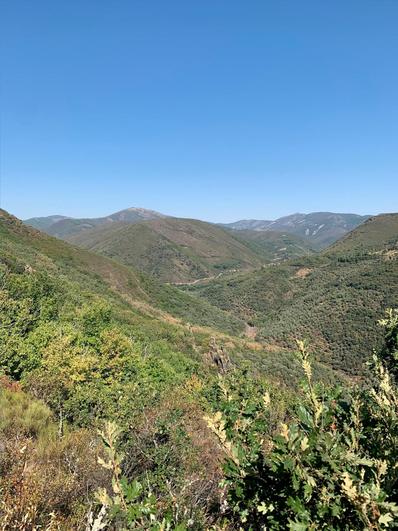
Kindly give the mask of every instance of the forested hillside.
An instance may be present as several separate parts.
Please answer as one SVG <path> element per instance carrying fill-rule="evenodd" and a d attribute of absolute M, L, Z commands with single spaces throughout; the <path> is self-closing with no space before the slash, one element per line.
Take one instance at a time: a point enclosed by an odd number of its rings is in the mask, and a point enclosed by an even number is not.
<path fill-rule="evenodd" d="M 67 239 L 68 241 L 97 252 L 104 254 L 167 282 L 189 282 L 231 271 L 252 269 L 260 266 L 263 261 L 261 252 L 254 250 L 228 232 L 214 225 L 195 220 L 172 218 L 150 221 L 143 223 L 110 225 L 83 232 Z"/>
<path fill-rule="evenodd" d="M 277 266 L 266 266 L 255 272 L 233 278 L 210 282 L 205 285 L 191 288 L 196 294 L 256 326 L 258 339 L 292 347 L 296 337 L 308 338 L 322 355 L 322 359 L 333 366 L 354 375 L 361 371 L 363 366 L 363 353 L 379 346 L 383 338 L 375 323 L 382 315 L 386 307 L 394 306 L 398 297 L 398 214 L 376 216 L 350 233 L 347 237 L 318 256 L 296 259 Z"/>
<path fill-rule="evenodd" d="M 263 257 L 265 261 L 269 263 L 273 262 L 276 263 L 290 259 L 314 254 L 315 252 L 309 241 L 301 237 L 286 232 L 267 230 L 268 231 L 250 230 L 233 230 L 234 237 L 243 241 L 253 249 L 257 253 Z"/>
<path fill-rule="evenodd" d="M 138 310 L 143 310 L 150 314 L 158 315 L 160 311 L 196 324 L 213 326 L 222 330 L 243 330 L 243 323 L 232 316 L 220 311 L 216 308 L 191 297 L 172 287 L 163 285 L 150 278 L 107 258 L 72 246 L 27 227 L 18 220 L 0 210 L 0 229 L 2 237 L 0 243 L 3 254 L 3 259 L 13 261 L 19 258 L 34 268 L 43 269 L 57 276 L 62 274 L 68 278 L 78 282 L 86 289 L 114 299 L 116 295 Z"/>

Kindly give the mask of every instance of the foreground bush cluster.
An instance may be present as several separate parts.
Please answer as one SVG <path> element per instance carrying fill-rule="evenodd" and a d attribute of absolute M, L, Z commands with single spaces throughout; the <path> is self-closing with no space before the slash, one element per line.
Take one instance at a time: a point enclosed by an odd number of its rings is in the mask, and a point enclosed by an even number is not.
<path fill-rule="evenodd" d="M 221 385 L 220 408 L 214 416 L 208 418 L 209 426 L 217 436 L 226 454 L 223 484 L 226 508 L 233 522 L 250 529 L 290 529 L 298 531 L 310 529 L 381 529 L 398 525 L 398 394 L 395 377 L 398 373 L 398 313 L 391 312 L 384 322 L 387 331 L 385 347 L 380 356 L 374 355 L 372 363 L 373 380 L 370 385 L 346 389 L 340 387 L 328 388 L 313 383 L 308 351 L 303 343 L 298 344 L 304 374 L 303 395 L 294 408 L 287 412 L 287 420 L 276 429 L 271 425 L 275 406 L 268 392 L 261 394 L 259 389 L 246 395 L 239 389 Z"/>
<path fill-rule="evenodd" d="M 379 355 L 374 355 L 371 364 L 372 381 L 370 385 L 346 389 L 340 387 L 328 388 L 313 383 L 311 365 L 306 347 L 301 341 L 298 345 L 304 376 L 302 396 L 291 410 L 275 407 L 272 402 L 280 396 L 248 378 L 246 374 L 234 374 L 231 378 L 221 379 L 210 402 L 220 407 L 215 414 L 206 418 L 209 427 L 218 439 L 226 457 L 223 466 L 224 475 L 214 529 L 230 528 L 253 529 L 288 529 L 299 531 L 314 529 L 359 529 L 378 530 L 398 526 L 398 391 L 395 378 L 398 374 L 398 312 L 390 312 L 382 323 L 386 330 L 385 346 Z M 170 515 L 160 519 L 155 497 L 138 482 L 129 483 L 121 475 L 121 459 L 116 453 L 117 429 L 109 423 L 103 437 L 108 456 L 101 464 L 113 473 L 112 496 L 104 490 L 96 494 L 101 507 L 94 522 L 119 522 L 117 528 L 170 529 L 184 529 L 188 526 L 196 528 L 195 521 L 178 522 Z M 287 422 L 279 423 L 282 414 Z"/>
<path fill-rule="evenodd" d="M 202 408 L 192 407 L 190 414 L 198 416 L 207 408 L 206 423 L 215 435 L 226 458 L 212 464 L 215 470 L 222 461 L 223 479 L 207 490 L 197 483 L 206 502 L 199 509 L 194 506 L 194 497 L 181 495 L 187 485 L 187 478 L 176 479 L 170 476 L 178 465 L 176 451 L 189 453 L 189 428 L 173 434 L 172 445 L 168 445 L 171 435 L 170 425 L 161 427 L 152 419 L 150 437 L 157 438 L 156 445 L 146 444 L 145 450 L 152 453 L 149 459 L 157 464 L 154 468 L 146 466 L 146 478 L 136 470 L 141 479 L 131 477 L 130 455 L 123 453 L 123 432 L 109 421 L 100 433 L 67 425 L 62 428 L 48 407 L 22 392 L 19 385 L 3 376 L 0 395 L 1 497 L 0 513 L 2 529 L 35 529 L 42 525 L 49 529 L 234 529 L 382 529 L 396 526 L 398 519 L 398 399 L 396 380 L 398 374 L 398 312 L 390 312 L 383 322 L 386 330 L 385 347 L 372 360 L 372 381 L 352 388 L 328 387 L 313 383 L 308 351 L 303 343 L 298 344 L 304 377 L 302 395 L 294 399 L 243 372 L 235 370 L 206 387 L 198 380 L 191 381 L 190 393 L 202 396 Z M 124 445 L 133 454 L 132 445 L 140 445 L 137 437 Z M 207 444 L 214 443 L 208 433 L 203 433 Z M 158 482 L 168 482 L 169 491 Z M 192 462 L 196 459 L 192 454 L 185 457 Z M 142 425 L 140 436 L 145 437 Z"/>

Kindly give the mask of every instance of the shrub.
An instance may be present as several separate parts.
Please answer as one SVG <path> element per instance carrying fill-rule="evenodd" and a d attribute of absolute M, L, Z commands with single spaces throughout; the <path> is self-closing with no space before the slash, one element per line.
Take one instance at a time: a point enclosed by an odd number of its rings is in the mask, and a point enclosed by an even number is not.
<path fill-rule="evenodd" d="M 221 402 L 220 410 L 208 420 L 209 426 L 218 437 L 227 457 L 224 468 L 224 485 L 226 500 L 226 510 L 231 512 L 232 518 L 246 529 L 262 528 L 303 530 L 310 529 L 382 529 L 391 525 L 398 516 L 397 496 L 398 398 L 397 388 L 392 384 L 382 358 L 376 356 L 373 368 L 375 383 L 371 389 L 360 390 L 325 387 L 312 381 L 312 370 L 307 350 L 303 343 L 299 343 L 300 359 L 305 376 L 302 402 L 295 408 L 290 423 L 281 425 L 279 433 L 270 438 L 265 421 L 272 406 L 268 395 L 264 395 L 262 406 L 244 410 L 243 420 L 234 413 L 235 409 L 242 411 L 242 403 L 232 396 L 228 402 Z M 387 329 L 387 338 L 396 324 L 392 315 L 384 323 Z"/>
<path fill-rule="evenodd" d="M 32 398 L 7 384 L 8 389 L 0 388 L 0 490 L 1 494 L 0 507 L 0 531 L 15 529 L 30 531 L 41 528 L 67 531 L 84 529 L 85 508 L 84 501 L 90 499 L 97 488 L 108 483 L 108 474 L 97 466 L 97 458 L 102 450 L 98 440 L 89 430 L 66 430 L 62 437 L 58 436 L 58 427 L 54 422 L 50 410 L 41 402 Z"/>
<path fill-rule="evenodd" d="M 108 528 L 121 529 L 144 529 L 150 531 L 164 531 L 169 530 L 182 531 L 187 528 L 183 525 L 173 525 L 171 518 L 159 516 L 156 497 L 141 483 L 136 480 L 130 482 L 122 475 L 121 464 L 123 456 L 117 450 L 118 439 L 120 432 L 115 424 L 107 422 L 101 434 L 106 453 L 106 459 L 99 458 L 100 465 L 112 473 L 112 486 L 110 494 L 103 488 L 98 490 L 96 496 L 99 506 L 96 512 L 90 512 L 88 518 L 88 529 L 93 530 Z"/>

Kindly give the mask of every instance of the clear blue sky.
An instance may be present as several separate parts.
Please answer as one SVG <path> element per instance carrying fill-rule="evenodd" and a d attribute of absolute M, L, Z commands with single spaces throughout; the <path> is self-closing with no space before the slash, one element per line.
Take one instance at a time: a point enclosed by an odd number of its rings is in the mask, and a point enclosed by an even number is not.
<path fill-rule="evenodd" d="M 131 206 L 149 207 L 168 214 L 217 221 L 230 221 L 241 218 L 272 218 L 298 211 L 307 212 L 321 210 L 364 213 L 398 211 L 398 0 L 239 0 L 157 0 L 0 0 L 2 206 L 19 217 L 57 213 L 78 216 L 99 216 Z"/>

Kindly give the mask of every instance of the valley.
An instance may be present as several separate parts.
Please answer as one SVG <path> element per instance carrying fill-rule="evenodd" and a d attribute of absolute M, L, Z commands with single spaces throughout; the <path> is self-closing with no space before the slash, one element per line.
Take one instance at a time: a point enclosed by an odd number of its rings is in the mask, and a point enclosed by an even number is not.
<path fill-rule="evenodd" d="M 118 268 L 126 272 L 140 271 L 139 283 L 143 298 L 142 304 L 151 305 L 180 319 L 202 325 L 213 326 L 241 335 L 246 333 L 260 345 L 268 345 L 284 350 L 294 350 L 297 337 L 308 339 L 316 353 L 318 361 L 349 376 L 361 375 L 364 369 L 363 351 L 377 349 L 383 339 L 376 324 L 386 308 L 394 306 L 398 290 L 398 270 L 396 257 L 398 236 L 398 214 L 389 214 L 372 217 L 329 213 L 289 216 L 274 222 L 239 222 L 228 229 L 197 220 L 168 217 L 142 209 L 129 209 L 104 218 L 93 228 L 80 228 L 78 232 L 63 237 L 68 242 L 95 253 L 86 256 L 107 257 L 121 264 Z M 312 248 L 313 242 L 295 234 L 321 222 L 322 227 L 311 231 L 319 234 L 326 227 L 323 241 L 343 232 L 344 236 L 322 250 Z M 291 232 L 279 232 L 268 228 L 290 226 Z M 143 221 L 136 213 L 142 213 L 156 218 Z M 55 216 L 55 227 L 61 222 Z M 255 337 L 251 327 L 255 327 Z"/>
<path fill-rule="evenodd" d="M 314 348 L 322 355 L 322 359 L 332 366 L 355 375 L 363 369 L 362 353 L 366 348 L 377 349 L 382 341 L 382 333 L 378 334 L 377 319 L 382 317 L 385 308 L 394 306 L 398 292 L 398 265 L 396 251 L 398 247 L 398 214 L 374 216 L 339 241 L 319 254 L 290 260 L 277 267 L 264 267 L 254 272 L 227 279 L 222 279 L 188 289 L 222 309 L 227 309 L 245 321 L 251 320 L 259 329 L 256 337 L 292 348 L 297 337 L 307 338 Z"/>

